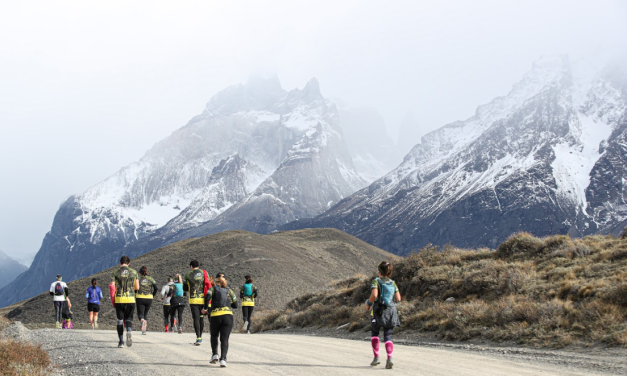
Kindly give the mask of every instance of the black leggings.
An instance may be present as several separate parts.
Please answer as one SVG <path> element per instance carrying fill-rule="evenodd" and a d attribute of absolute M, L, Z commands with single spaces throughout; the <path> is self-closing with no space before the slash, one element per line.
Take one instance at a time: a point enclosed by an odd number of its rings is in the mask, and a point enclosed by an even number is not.
<path fill-rule="evenodd" d="M 141 321 L 142 319 L 147 320 L 148 312 L 150 308 L 153 301 L 153 299 L 139 298 L 136 299 L 137 315 L 139 320 Z"/>
<path fill-rule="evenodd" d="M 171 312 L 170 305 L 164 305 L 163 308 L 163 312 L 164 326 L 167 325 L 173 326 L 174 317 L 174 314 L 171 314 Z"/>
<path fill-rule="evenodd" d="M 203 305 L 197 304 L 190 304 L 191 314 L 192 312 L 193 324 L 194 328 L 197 338 L 201 338 L 204 328 L 204 316 L 201 312 Z"/>
<path fill-rule="evenodd" d="M 182 321 L 183 313 L 185 306 L 186 305 L 179 305 L 177 306 L 170 306 L 171 323 L 173 324 L 173 319 L 174 321 L 175 314 L 178 314 L 177 325 L 178 328 L 182 328 Z"/>
<path fill-rule="evenodd" d="M 252 319 L 252 315 L 254 308 L 254 306 L 242 306 L 243 321 L 248 323 L 247 329 L 245 330 L 250 330 L 251 326 Z"/>
<path fill-rule="evenodd" d="M 116 303 L 115 308 L 116 312 L 117 324 L 117 331 L 119 336 L 122 336 L 124 331 L 124 322 L 126 325 L 127 331 L 131 332 L 132 328 L 132 319 L 135 307 L 135 303 Z"/>
<path fill-rule="evenodd" d="M 225 314 L 227 315 L 214 316 L 210 317 L 210 326 L 211 342 L 212 354 L 214 355 L 218 354 L 217 348 L 218 346 L 218 335 L 220 339 L 220 360 L 226 360 L 229 344 L 229 337 L 233 327 L 233 314 Z"/>

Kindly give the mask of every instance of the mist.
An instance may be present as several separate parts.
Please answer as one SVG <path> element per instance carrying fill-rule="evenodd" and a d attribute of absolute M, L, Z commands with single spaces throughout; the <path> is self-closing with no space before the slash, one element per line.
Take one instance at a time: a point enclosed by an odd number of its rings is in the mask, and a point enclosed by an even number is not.
<path fill-rule="evenodd" d="M 398 142 L 401 124 L 414 124 L 401 134 L 404 153 L 426 133 L 451 122 L 472 116 L 477 106 L 507 92 L 540 55 L 566 53 L 575 61 L 584 59 L 597 66 L 625 54 L 627 43 L 627 4 L 623 1 L 523 1 L 517 2 L 483 1 L 442 1 L 428 5 L 404 0 L 386 4 L 372 1 L 227 3 L 223 2 L 109 2 L 103 3 L 31 1 L 0 5 L 0 162 L 3 180 L 0 186 L 0 249 L 16 259 L 37 251 L 60 203 L 70 195 L 82 192 L 126 165 L 141 158 L 145 151 L 202 111 L 206 102 L 219 90 L 246 81 L 250 75 L 277 75 L 285 89 L 302 88 L 311 77 L 318 78 L 323 96 L 340 100 L 347 106 L 365 106 L 377 109 L 393 142 Z"/>

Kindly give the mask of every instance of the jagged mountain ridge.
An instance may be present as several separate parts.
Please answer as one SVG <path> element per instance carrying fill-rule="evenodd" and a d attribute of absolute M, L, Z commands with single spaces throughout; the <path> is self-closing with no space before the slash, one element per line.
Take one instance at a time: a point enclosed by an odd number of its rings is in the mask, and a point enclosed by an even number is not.
<path fill-rule="evenodd" d="M 617 233 L 627 222 L 623 191 L 627 157 L 622 141 L 625 136 L 625 69 L 609 68 L 592 77 L 579 74 L 566 55 L 540 59 L 507 96 L 497 98 L 488 104 L 479 106 L 474 116 L 464 121 L 454 122 L 424 136 L 405 158 L 399 167 L 317 217 L 288 224 L 283 229 L 311 227 L 335 227 L 394 253 L 405 254 L 430 243 L 442 245 L 449 243 L 464 247 L 495 246 L 513 232 L 524 230 L 540 236 L 563 232 L 578 236 L 600 231 Z"/>
<path fill-rule="evenodd" d="M 317 214 L 367 184 L 355 171 L 340 128 L 337 109 L 321 95 L 318 82 L 313 78 L 302 90 L 295 89 L 289 92 L 282 89 L 277 77 L 267 79 L 252 78 L 248 83 L 228 88 L 214 96 L 200 115 L 149 150 L 139 162 L 134 163 L 80 195 L 71 196 L 61 206 L 55 217 L 51 231 L 45 237 L 41 248 L 31 266 L 32 278 L 14 283 L 13 290 L 0 290 L 0 304 L 6 304 L 35 295 L 59 272 L 69 281 L 112 266 L 121 252 L 137 255 L 192 235 L 190 229 L 219 217 L 239 202 L 255 203 L 258 212 L 264 215 L 264 226 L 257 228 L 247 225 L 256 221 L 245 209 L 229 229 L 245 228 L 262 232 L 301 217 Z M 282 202 L 281 210 L 272 212 L 277 202 Z M 276 201 L 266 201 L 271 192 Z M 289 179 L 289 175 L 300 176 L 299 180 Z"/>

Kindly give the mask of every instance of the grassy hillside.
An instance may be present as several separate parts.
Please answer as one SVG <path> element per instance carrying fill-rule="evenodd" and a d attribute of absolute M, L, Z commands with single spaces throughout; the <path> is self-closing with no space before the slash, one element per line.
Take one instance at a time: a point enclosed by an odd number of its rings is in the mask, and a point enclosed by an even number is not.
<path fill-rule="evenodd" d="M 539 239 L 527 233 L 520 233 L 512 236 L 494 251 L 486 249 L 466 250 L 449 247 L 442 249 L 427 247 L 397 263 L 392 277 L 397 281 L 404 301 L 399 305 L 402 327 L 397 330 L 422 336 L 451 340 L 482 340 L 515 342 L 528 345 L 564 347 L 571 344 L 592 345 L 627 346 L 627 239 L 608 236 L 591 236 L 576 240 L 563 235 Z M 349 322 L 348 331 L 367 330 L 369 323 L 363 304 L 369 294 L 369 282 L 374 275 L 374 269 L 367 275 L 356 276 L 334 284 L 330 288 L 301 296 L 291 301 L 286 309 L 266 313 L 261 330 L 291 327 L 319 326 L 336 327 Z"/>
<path fill-rule="evenodd" d="M 144 265 L 148 266 L 149 274 L 155 278 L 160 287 L 164 284 L 167 276 L 189 271 L 189 261 L 196 258 L 213 276 L 218 272 L 226 272 L 231 287 L 238 292 L 246 274 L 250 274 L 259 288 L 258 311 L 281 308 L 292 299 L 309 291 L 316 290 L 334 280 L 356 273 L 368 272 L 380 261 L 394 256 L 340 231 L 331 229 L 312 229 L 263 235 L 242 231 L 230 231 L 199 238 L 184 240 L 150 252 L 132 260 L 130 266 L 137 269 Z M 114 268 L 68 283 L 75 321 L 81 327 L 88 327 L 86 301 L 84 294 L 93 276 L 97 278 L 105 296 L 99 320 L 102 327 L 115 326 L 115 314 L 108 299 L 108 284 Z M 31 327 L 53 324 L 54 311 L 51 298 L 47 292 L 33 298 L 2 309 L 0 313 L 13 320 L 18 320 Z M 162 300 L 156 297 L 149 315 L 149 330 L 160 330 L 162 323 Z M 187 308 L 185 315 L 185 331 L 192 331 L 191 314 Z"/>

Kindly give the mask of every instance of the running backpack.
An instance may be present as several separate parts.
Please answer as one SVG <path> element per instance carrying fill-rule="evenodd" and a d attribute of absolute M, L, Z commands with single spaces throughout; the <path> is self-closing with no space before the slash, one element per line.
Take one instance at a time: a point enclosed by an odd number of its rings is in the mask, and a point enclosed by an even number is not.
<path fill-rule="evenodd" d="M 253 287 L 252 283 L 245 283 L 244 286 L 244 296 L 247 297 L 252 297 L 253 293 Z"/>
<path fill-rule="evenodd" d="M 377 277 L 377 281 L 379 286 L 379 297 L 378 299 L 380 303 L 386 306 L 391 306 L 393 303 L 393 299 L 395 294 L 395 290 L 394 281 L 388 278 L 388 281 L 384 281 Z"/>
<path fill-rule="evenodd" d="M 54 293 L 55 296 L 60 296 L 64 295 L 64 290 L 62 284 L 59 282 L 57 282 L 55 286 Z"/>

